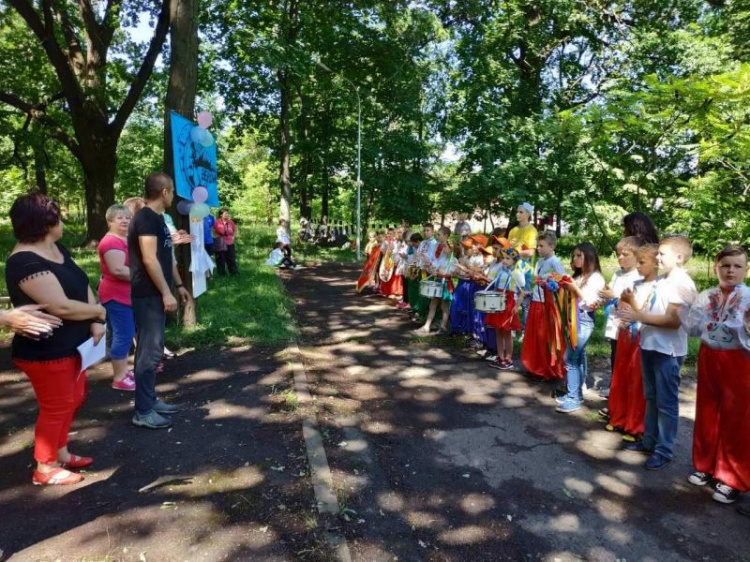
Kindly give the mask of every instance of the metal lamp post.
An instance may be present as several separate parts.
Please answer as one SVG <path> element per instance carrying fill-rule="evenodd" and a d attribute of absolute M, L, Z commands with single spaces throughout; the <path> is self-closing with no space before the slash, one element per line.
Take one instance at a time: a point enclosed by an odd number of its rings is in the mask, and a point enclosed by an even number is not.
<path fill-rule="evenodd" d="M 358 107 L 357 116 L 357 124 L 358 128 L 357 137 L 357 177 L 356 181 L 357 187 L 357 222 L 356 245 L 356 252 L 357 260 L 361 262 L 361 100 L 358 87 L 350 80 L 344 76 L 336 73 L 320 61 L 316 61 L 316 65 L 330 73 L 339 76 L 353 88 L 357 98 Z"/>

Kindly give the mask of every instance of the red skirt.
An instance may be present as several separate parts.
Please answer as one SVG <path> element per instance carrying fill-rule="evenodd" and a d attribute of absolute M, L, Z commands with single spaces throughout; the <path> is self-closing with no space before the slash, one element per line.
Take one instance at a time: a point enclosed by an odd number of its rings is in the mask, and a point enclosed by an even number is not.
<path fill-rule="evenodd" d="M 615 363 L 613 371 L 608 404 L 610 416 L 610 424 L 623 430 L 632 435 L 642 434 L 644 430 L 645 411 L 646 405 L 643 387 L 640 346 L 640 337 L 638 333 L 633 339 L 629 330 L 620 330 L 618 336 Z"/>
<path fill-rule="evenodd" d="M 750 354 L 742 350 L 714 350 L 701 343 L 698 361 L 698 379 L 696 413 L 693 446 L 693 462 L 696 470 L 710 474 L 723 483 L 742 492 L 750 491 Z"/>
<path fill-rule="evenodd" d="M 544 302 L 532 301 L 529 309 L 521 352 L 521 360 L 526 372 L 548 379 L 561 379 L 565 377 L 565 369 L 564 362 L 557 359 L 553 359 L 553 338 L 550 332 L 549 322 L 545 314 L 545 307 Z"/>
<path fill-rule="evenodd" d="M 484 318 L 484 324 L 493 328 L 506 331 L 519 330 L 521 329 L 520 317 L 518 311 L 515 298 L 515 293 L 512 291 L 505 290 L 506 296 L 506 308 L 504 312 L 491 313 L 487 313 Z"/>
<path fill-rule="evenodd" d="M 388 282 L 381 281 L 380 284 L 381 291 L 384 296 L 391 296 L 389 295 L 402 296 L 403 294 L 403 276 L 394 273 Z"/>

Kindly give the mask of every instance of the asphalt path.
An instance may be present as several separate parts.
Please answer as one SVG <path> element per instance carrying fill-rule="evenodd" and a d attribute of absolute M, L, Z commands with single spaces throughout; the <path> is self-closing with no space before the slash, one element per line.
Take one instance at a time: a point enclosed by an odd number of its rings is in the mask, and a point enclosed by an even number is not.
<path fill-rule="evenodd" d="M 326 264 L 284 274 L 285 286 L 295 300 L 301 350 L 329 460 L 339 504 L 341 532 L 347 537 L 353 560 L 372 562 L 383 560 L 483 560 L 716 561 L 750 560 L 750 518 L 711 500 L 709 490 L 688 485 L 695 388 L 686 380 L 681 393 L 681 416 L 676 460 L 663 471 L 649 472 L 642 467 L 645 457 L 622 449 L 619 435 L 606 432 L 596 413 L 602 402 L 591 396 L 585 408 L 572 415 L 556 414 L 549 384 L 531 381 L 518 372 L 499 372 L 461 346 L 457 339 L 440 338 L 431 342 L 411 334 L 417 326 L 383 297 L 357 295 L 353 287 L 359 271 L 352 265 Z"/>

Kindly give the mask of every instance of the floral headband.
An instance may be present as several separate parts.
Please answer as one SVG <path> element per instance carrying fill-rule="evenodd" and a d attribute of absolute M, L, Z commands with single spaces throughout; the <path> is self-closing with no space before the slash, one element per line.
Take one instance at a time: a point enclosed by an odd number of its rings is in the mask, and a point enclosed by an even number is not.
<path fill-rule="evenodd" d="M 511 247 L 511 248 L 502 249 L 500 254 L 504 257 L 508 257 L 514 260 L 514 261 L 518 261 L 520 258 L 520 253 L 515 249 Z"/>

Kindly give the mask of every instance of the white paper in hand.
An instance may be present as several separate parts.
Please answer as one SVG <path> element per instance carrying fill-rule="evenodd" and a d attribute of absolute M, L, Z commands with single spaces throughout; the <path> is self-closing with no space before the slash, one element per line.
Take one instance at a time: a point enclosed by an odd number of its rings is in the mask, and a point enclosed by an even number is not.
<path fill-rule="evenodd" d="M 77 349 L 81 357 L 81 372 L 104 359 L 106 355 L 106 338 L 102 337 L 97 345 L 94 343 L 94 339 L 90 338 L 78 347 Z"/>

